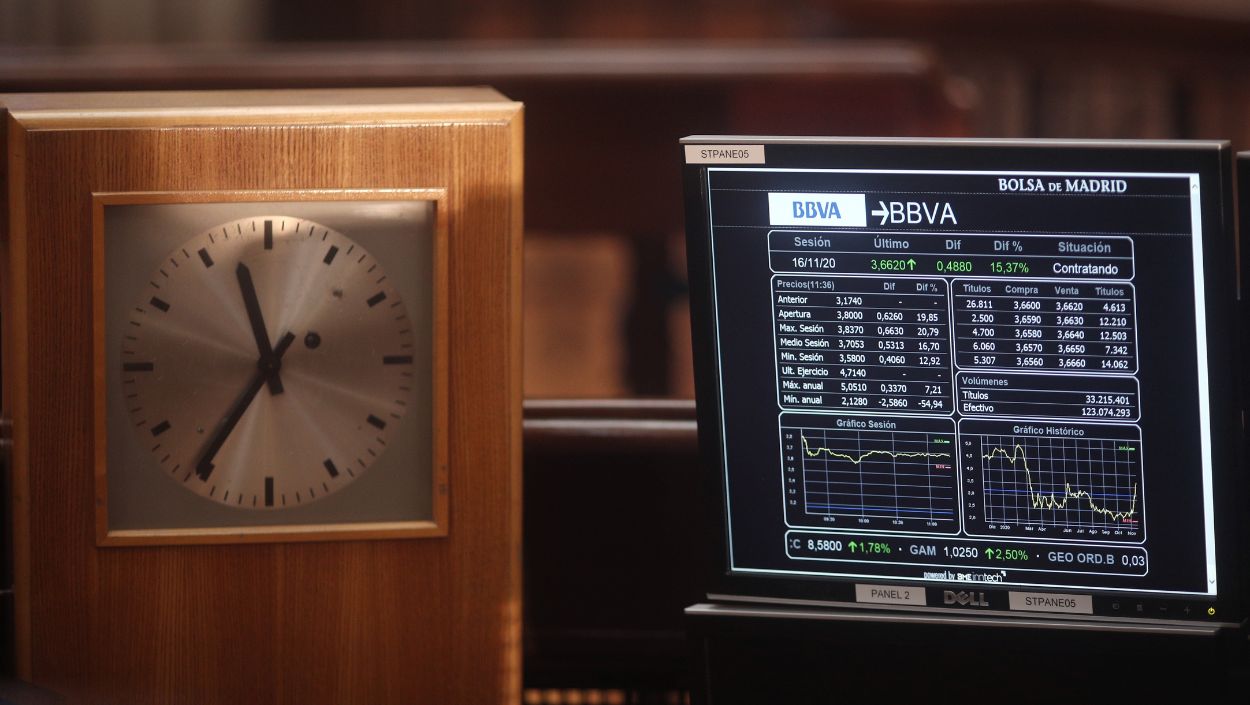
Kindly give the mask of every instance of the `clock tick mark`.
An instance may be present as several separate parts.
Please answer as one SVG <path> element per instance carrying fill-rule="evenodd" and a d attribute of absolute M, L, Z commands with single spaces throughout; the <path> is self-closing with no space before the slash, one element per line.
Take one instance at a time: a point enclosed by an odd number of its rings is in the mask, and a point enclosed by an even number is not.
<path fill-rule="evenodd" d="M 328 232 L 328 229 L 323 235 L 322 240 L 323 242 L 327 239 L 329 230 Z"/>
<path fill-rule="evenodd" d="M 150 371 L 154 370 L 154 362 L 128 362 L 123 364 L 122 369 L 127 372 Z"/>
<path fill-rule="evenodd" d="M 371 414 L 367 417 L 367 422 L 380 430 L 385 429 L 386 422 L 379 418 Z"/>
<path fill-rule="evenodd" d="M 264 486 L 265 506 L 273 506 L 274 498 L 274 479 L 271 475 L 264 478 Z"/>
<path fill-rule="evenodd" d="M 166 278 L 170 277 L 169 276 L 168 273 L 163 270 L 164 269 L 158 269 L 159 273 Z"/>
<path fill-rule="evenodd" d="M 370 448 L 366 448 L 366 452 L 368 453 L 375 458 L 377 457 L 377 453 Z"/>
<path fill-rule="evenodd" d="M 324 492 L 329 493 L 329 489 L 327 484 L 324 481 L 322 484 Z"/>
<path fill-rule="evenodd" d="M 213 234 L 214 233 L 209 232 L 208 235 L 210 239 L 210 244 L 215 244 L 215 240 Z M 226 232 L 224 228 L 223 227 L 223 234 L 224 236 Z"/>
<path fill-rule="evenodd" d="M 377 268 L 377 264 L 373 264 L 367 271 L 367 273 L 371 273 Z"/>
<path fill-rule="evenodd" d="M 367 258 L 367 254 L 362 254 L 362 256 L 358 259 L 357 264 L 361 263 Z"/>
<path fill-rule="evenodd" d="M 263 234 L 264 242 L 264 249 L 269 250 L 273 249 L 273 222 L 270 220 L 264 220 L 264 230 Z"/>
<path fill-rule="evenodd" d="M 324 264 L 329 265 L 332 263 L 339 250 L 338 246 L 331 246 L 327 252 L 323 260 Z"/>
<path fill-rule="evenodd" d="M 205 267 L 208 268 L 213 266 L 214 262 L 213 260 L 205 248 L 200 248 L 198 251 L 199 256 Z"/>
<path fill-rule="evenodd" d="M 347 250 L 345 254 L 350 255 L 351 253 L 354 249 L 354 244 L 350 245 L 348 250 Z"/>
<path fill-rule="evenodd" d="M 384 274 L 382 277 L 378 279 L 375 283 L 378 284 L 382 283 L 387 278 Z"/>
<path fill-rule="evenodd" d="M 368 306 L 372 308 L 377 304 L 386 299 L 386 295 L 385 292 L 378 292 L 367 300 Z"/>
<path fill-rule="evenodd" d="M 189 259 L 190 255 L 189 254 L 185 248 L 181 250 L 184 255 L 184 258 Z"/>
<path fill-rule="evenodd" d="M 170 454 L 166 454 L 160 461 L 162 464 L 166 462 L 170 459 L 171 455 Z"/>
<path fill-rule="evenodd" d="M 161 299 L 157 297 L 152 297 L 149 303 L 156 308 L 163 312 L 167 312 L 170 308 L 170 304 Z"/>
<path fill-rule="evenodd" d="M 210 490 L 209 496 L 212 497 L 215 493 L 216 487 L 217 486 L 213 485 Z"/>
<path fill-rule="evenodd" d="M 149 284 L 153 287 L 160 290 L 160 286 L 155 282 L 150 280 Z"/>
<path fill-rule="evenodd" d="M 350 467 L 346 468 L 346 469 L 349 475 L 349 476 L 354 478 L 354 472 Z"/>
<path fill-rule="evenodd" d="M 224 494 L 222 500 L 224 502 L 228 502 L 229 493 L 228 489 Z"/>
<path fill-rule="evenodd" d="M 176 260 L 177 259 L 171 258 L 169 260 L 174 267 L 175 268 L 179 268 L 180 266 Z"/>
<path fill-rule="evenodd" d="M 380 437 L 376 437 L 375 439 L 380 445 L 385 446 L 386 444 L 384 440 Z"/>
<path fill-rule="evenodd" d="M 151 428 L 151 432 L 153 436 L 158 436 L 171 428 L 171 424 L 166 420 L 161 422 L 155 426 Z"/>
<path fill-rule="evenodd" d="M 337 468 L 331 459 L 326 459 L 323 464 L 326 470 L 332 478 L 337 477 L 339 473 Z"/>
<path fill-rule="evenodd" d="M 413 364 L 413 355 L 387 355 L 383 357 L 383 365 L 400 365 Z"/>

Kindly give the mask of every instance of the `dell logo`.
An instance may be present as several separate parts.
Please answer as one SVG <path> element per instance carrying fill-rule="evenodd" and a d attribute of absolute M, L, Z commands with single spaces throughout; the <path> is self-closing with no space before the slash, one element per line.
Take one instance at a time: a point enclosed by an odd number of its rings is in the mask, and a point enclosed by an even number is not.
<path fill-rule="evenodd" d="M 989 607 L 989 604 L 985 597 L 985 593 L 981 592 L 971 593 L 964 591 L 957 592 L 949 590 L 945 590 L 943 599 L 945 605 L 952 605 L 957 604 L 962 606 Z"/>

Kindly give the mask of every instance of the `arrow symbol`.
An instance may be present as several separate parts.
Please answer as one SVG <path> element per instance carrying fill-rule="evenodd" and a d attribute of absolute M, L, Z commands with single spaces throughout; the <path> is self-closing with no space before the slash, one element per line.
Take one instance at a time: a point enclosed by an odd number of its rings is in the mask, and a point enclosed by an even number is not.
<path fill-rule="evenodd" d="M 872 216 L 881 218 L 880 224 L 885 224 L 888 214 L 888 210 L 885 203 L 883 201 L 879 201 L 879 208 L 875 209 L 870 212 Z"/>

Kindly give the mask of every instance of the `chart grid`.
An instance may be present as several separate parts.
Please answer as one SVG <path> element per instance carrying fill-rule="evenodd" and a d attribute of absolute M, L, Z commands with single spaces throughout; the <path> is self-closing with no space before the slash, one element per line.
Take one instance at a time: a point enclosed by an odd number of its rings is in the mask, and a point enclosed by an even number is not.
<path fill-rule="evenodd" d="M 954 434 L 924 432 L 839 430 L 809 427 L 782 427 L 797 441 L 802 470 L 805 514 L 903 520 L 919 519 L 931 522 L 956 522 L 955 491 L 956 482 L 953 466 Z"/>
<path fill-rule="evenodd" d="M 979 435 L 978 439 L 986 519 L 991 524 L 1072 528 L 1089 530 L 1116 529 L 1134 534 L 1143 527 L 1144 488 L 1141 481 L 1141 443 L 1137 440 L 1102 438 L 1073 438 L 1002 435 Z"/>

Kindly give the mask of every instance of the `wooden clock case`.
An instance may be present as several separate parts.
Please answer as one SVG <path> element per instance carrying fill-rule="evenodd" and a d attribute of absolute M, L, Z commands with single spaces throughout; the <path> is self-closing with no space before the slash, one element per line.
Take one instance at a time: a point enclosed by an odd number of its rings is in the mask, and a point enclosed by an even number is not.
<path fill-rule="evenodd" d="M 16 653 L 19 677 L 83 703 L 479 703 L 520 700 L 520 436 L 521 106 L 488 89 L 429 89 L 0 95 L 0 132 L 5 148 L 0 180 L 0 315 L 3 350 L 3 417 L 10 421 Z M 101 285 L 94 266 L 93 193 L 373 190 L 414 189 L 434 191 L 447 231 L 447 364 L 436 371 L 447 393 L 446 531 L 412 537 L 303 534 L 298 541 L 196 545 L 99 545 L 95 479 L 101 448 L 97 325 Z"/>

